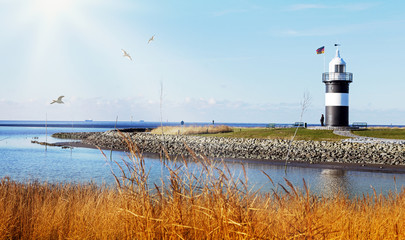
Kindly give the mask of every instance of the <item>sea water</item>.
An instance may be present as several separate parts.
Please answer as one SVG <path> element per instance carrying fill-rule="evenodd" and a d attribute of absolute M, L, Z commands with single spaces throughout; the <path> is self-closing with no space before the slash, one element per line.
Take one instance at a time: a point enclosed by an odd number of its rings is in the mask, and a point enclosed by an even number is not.
<path fill-rule="evenodd" d="M 104 151 L 104 155 L 99 149 L 83 148 L 64 149 L 60 147 L 54 147 L 35 144 L 30 141 L 48 142 L 52 143 L 66 141 L 71 141 L 52 138 L 52 134 L 58 132 L 75 132 L 104 131 L 118 127 L 128 127 L 128 123 L 117 125 L 113 122 L 106 123 L 90 122 L 76 122 L 72 123 L 66 122 L 49 122 L 45 126 L 43 122 L 25 123 L 12 121 L 0 121 L 0 178 L 7 177 L 17 181 L 36 181 L 82 183 L 93 182 L 97 184 L 114 184 L 114 179 L 112 171 L 119 176 L 119 170 L 115 162 L 119 163 L 123 160 L 129 160 L 127 153 L 120 151 Z M 405 173 L 388 173 L 333 169 L 329 168 L 294 167 L 288 166 L 286 172 L 283 165 L 277 165 L 262 161 L 256 161 L 224 159 L 227 166 L 234 177 L 246 181 L 243 174 L 245 169 L 249 187 L 263 191 L 281 190 L 280 184 L 286 186 L 285 178 L 299 188 L 303 189 L 303 178 L 313 193 L 328 195 L 338 191 L 351 196 L 366 194 L 373 194 L 373 188 L 379 193 L 386 194 L 390 191 L 400 191 L 405 185 Z M 159 185 L 162 178 L 167 181 L 169 173 L 162 165 L 159 157 L 147 156 L 145 160 L 146 168 L 149 172 L 149 183 Z M 146 123 L 142 122 L 131 125 L 133 127 L 150 127 L 161 123 Z M 190 162 L 189 167 L 198 170 L 200 166 Z M 263 172 L 270 176 L 273 181 L 272 184 Z M 178 163 L 170 163 L 181 168 Z"/>

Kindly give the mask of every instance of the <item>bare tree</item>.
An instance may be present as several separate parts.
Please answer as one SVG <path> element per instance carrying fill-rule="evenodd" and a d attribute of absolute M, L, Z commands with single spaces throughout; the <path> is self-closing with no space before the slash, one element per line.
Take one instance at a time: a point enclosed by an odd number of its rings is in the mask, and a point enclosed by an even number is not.
<path fill-rule="evenodd" d="M 288 148 L 288 149 L 285 161 L 285 173 L 287 170 L 287 164 L 289 157 L 291 149 L 291 145 L 295 138 L 301 122 L 302 122 L 303 116 L 306 111 L 310 105 L 311 103 L 311 99 L 312 99 L 308 91 L 307 91 L 303 93 L 303 98 L 300 102 L 301 111 L 300 116 L 300 122 L 297 126 L 295 130 L 294 134 L 289 143 Z"/>
<path fill-rule="evenodd" d="M 162 147 L 161 154 L 163 157 L 163 161 L 165 161 L 165 139 L 163 125 L 163 115 L 162 111 L 163 105 L 163 82 L 160 82 L 160 121 L 162 133 Z"/>
<path fill-rule="evenodd" d="M 163 98 L 163 82 L 160 82 L 160 120 L 162 132 L 162 136 L 164 136 L 163 126 L 163 122 L 162 124 L 163 120 L 162 112 Z"/>
<path fill-rule="evenodd" d="M 161 80 L 160 85 L 160 122 L 162 133 L 162 146 L 160 159 L 161 163 L 161 184 L 162 184 L 161 189 L 162 197 L 164 194 L 164 185 L 163 170 L 165 163 L 166 158 L 165 153 L 165 139 L 163 125 L 163 115 L 162 111 L 163 105 L 163 83 Z M 163 206 L 163 200 L 162 202 L 162 208 Z"/>

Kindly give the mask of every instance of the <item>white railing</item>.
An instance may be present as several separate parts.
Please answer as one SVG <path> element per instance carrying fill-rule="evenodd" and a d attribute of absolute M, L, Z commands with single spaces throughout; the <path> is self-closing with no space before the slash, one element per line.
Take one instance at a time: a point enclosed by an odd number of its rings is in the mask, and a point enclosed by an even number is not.
<path fill-rule="evenodd" d="M 340 73 L 331 72 L 327 73 L 323 73 L 322 76 L 322 80 L 323 82 L 330 81 L 345 81 L 352 82 L 353 80 L 353 74 L 351 73 Z"/>

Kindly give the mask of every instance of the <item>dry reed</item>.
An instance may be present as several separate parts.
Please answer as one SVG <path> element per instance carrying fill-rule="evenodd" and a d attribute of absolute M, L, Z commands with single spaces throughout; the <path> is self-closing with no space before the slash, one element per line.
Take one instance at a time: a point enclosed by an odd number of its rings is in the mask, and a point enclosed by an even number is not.
<path fill-rule="evenodd" d="M 341 194 L 331 197 L 319 197 L 311 193 L 304 182 L 304 189 L 298 189 L 286 179 L 284 184 L 275 185 L 269 175 L 269 184 L 273 184 L 273 192 L 267 193 L 252 190 L 249 186 L 245 168 L 241 176 L 235 176 L 224 163 L 216 163 L 204 157 L 200 158 L 194 157 L 190 160 L 168 160 L 162 163 L 170 173 L 165 183 L 159 186 L 148 181 L 148 171 L 145 167 L 145 160 L 134 145 L 125 138 L 130 147 L 127 159 L 115 162 L 121 171 L 119 174 L 113 173 L 117 183 L 117 188 L 100 187 L 90 184 L 53 184 L 34 182 L 20 183 L 4 178 L 0 181 L 0 239 L 165 239 L 405 239 L 405 190 L 385 195 L 369 195 L 351 199 Z M 191 160 L 200 165 L 198 170 L 189 166 Z"/>
<path fill-rule="evenodd" d="M 225 125 L 219 125 L 217 126 L 213 125 L 210 125 L 206 126 L 171 126 L 159 127 L 155 129 L 154 129 L 150 132 L 154 134 L 158 134 L 179 135 L 184 135 L 203 134 L 209 134 L 222 133 L 231 132 L 234 130 L 230 127 Z"/>

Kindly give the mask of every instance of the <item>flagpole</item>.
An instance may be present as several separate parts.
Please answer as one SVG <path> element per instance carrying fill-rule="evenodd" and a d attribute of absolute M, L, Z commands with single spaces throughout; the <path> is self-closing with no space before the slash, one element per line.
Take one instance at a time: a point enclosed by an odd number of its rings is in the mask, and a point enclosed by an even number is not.
<path fill-rule="evenodd" d="M 324 74 L 326 71 L 326 66 L 325 53 L 323 54 L 324 56 Z"/>
<path fill-rule="evenodd" d="M 324 73 L 326 70 L 326 66 L 325 51 L 325 47 L 323 46 L 319 48 L 316 50 L 317 55 L 318 54 L 323 54 L 324 56 Z"/>

